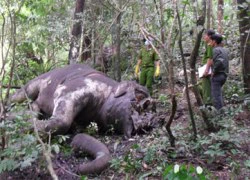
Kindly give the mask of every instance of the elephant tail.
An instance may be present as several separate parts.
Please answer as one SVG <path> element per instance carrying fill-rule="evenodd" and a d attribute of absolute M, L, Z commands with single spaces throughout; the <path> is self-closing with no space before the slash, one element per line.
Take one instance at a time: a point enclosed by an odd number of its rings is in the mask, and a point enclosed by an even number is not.
<path fill-rule="evenodd" d="M 86 134 L 77 134 L 73 139 L 71 145 L 75 151 L 80 150 L 89 154 L 94 158 L 94 160 L 88 163 L 79 165 L 78 168 L 78 173 L 83 175 L 90 174 L 96 174 L 100 173 L 109 166 L 109 161 L 111 160 L 111 156 L 109 151 L 107 147 L 102 143 L 93 137 L 90 136 Z"/>

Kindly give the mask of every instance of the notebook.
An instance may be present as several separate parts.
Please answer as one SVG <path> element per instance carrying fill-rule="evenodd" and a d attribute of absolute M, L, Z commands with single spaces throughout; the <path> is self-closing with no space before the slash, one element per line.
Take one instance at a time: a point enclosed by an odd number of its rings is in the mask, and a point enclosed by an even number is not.
<path fill-rule="evenodd" d="M 202 78 L 206 69 L 207 64 L 203 65 L 203 66 L 198 68 L 198 74 L 199 78 Z M 210 66 L 208 73 L 210 76 L 212 72 L 211 67 Z"/>

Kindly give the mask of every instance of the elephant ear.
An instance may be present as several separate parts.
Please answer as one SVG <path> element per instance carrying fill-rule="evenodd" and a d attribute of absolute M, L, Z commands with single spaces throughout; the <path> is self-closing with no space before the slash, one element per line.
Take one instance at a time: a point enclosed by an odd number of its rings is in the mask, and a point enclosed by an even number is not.
<path fill-rule="evenodd" d="M 116 88 L 114 93 L 114 97 L 117 98 L 122 96 L 126 94 L 129 86 L 129 82 L 125 81 L 126 82 L 121 82 Z"/>
<path fill-rule="evenodd" d="M 128 92 L 132 93 L 135 98 L 136 98 L 138 102 L 139 101 L 142 99 L 149 97 L 149 93 L 147 89 L 143 86 L 139 85 L 134 82 L 130 81 L 123 81 L 125 82 L 121 82 L 117 87 L 115 91 L 114 96 L 116 98 L 120 97 L 124 95 Z"/>

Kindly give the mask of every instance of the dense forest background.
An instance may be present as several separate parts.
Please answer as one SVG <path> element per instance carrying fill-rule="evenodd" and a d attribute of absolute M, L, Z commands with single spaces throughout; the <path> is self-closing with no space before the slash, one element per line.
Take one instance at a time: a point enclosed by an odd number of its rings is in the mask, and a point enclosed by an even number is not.
<path fill-rule="evenodd" d="M 61 171 L 56 171 L 60 179 L 98 178 L 103 179 L 143 179 L 148 177 L 153 179 L 190 178 L 196 178 L 243 179 L 250 176 L 250 144 L 249 140 L 250 130 L 250 115 L 249 111 L 250 103 L 250 37 L 250 0 L 142 0 L 138 1 L 130 0 L 42 0 L 38 1 L 26 0 L 2 0 L 0 4 L 0 65 L 1 69 L 0 74 L 0 143 L 1 147 L 0 178 L 35 179 L 38 175 L 42 179 L 55 178 L 47 169 L 47 163 L 51 163 L 41 155 L 48 153 L 54 155 L 48 156 L 64 165 Z M 37 136 L 32 134 L 20 134 L 19 129 L 25 125 L 25 114 L 19 114 L 13 122 L 7 121 L 7 112 L 13 107 L 8 102 L 10 94 L 33 78 L 57 67 L 61 67 L 67 64 L 85 63 L 105 73 L 117 81 L 126 80 L 135 80 L 134 70 L 139 50 L 143 44 L 143 39 L 154 38 L 153 47 L 160 56 L 161 72 L 161 78 L 155 80 L 154 86 L 155 90 L 154 96 L 159 110 L 166 120 L 166 125 L 154 131 L 150 134 L 127 141 L 118 136 L 114 138 L 108 137 L 100 137 L 108 146 L 113 155 L 111 167 L 100 175 L 94 175 L 89 177 L 76 175 L 73 170 L 74 164 L 78 162 L 77 158 L 73 158 L 70 149 L 67 145 L 70 136 L 57 136 L 47 143 L 37 141 Z M 202 37 L 204 30 L 211 28 L 222 34 L 224 38 L 224 46 L 230 50 L 230 71 L 228 80 L 224 87 L 224 93 L 226 105 L 225 110 L 226 114 L 222 117 L 215 116 L 201 112 L 199 108 L 203 106 L 201 98 L 198 94 L 196 72 L 204 51 L 204 44 Z M 96 129 L 94 125 L 86 131 L 96 136 Z M 197 165 L 204 169 L 201 174 L 197 174 L 196 169 Z M 173 172 L 176 164 L 180 165 L 179 173 Z M 23 111 L 24 106 L 15 106 L 16 110 Z M 170 127 L 173 137 L 167 133 Z M 211 124 L 219 126 L 219 130 Z M 189 92 L 190 86 L 195 87 Z"/>

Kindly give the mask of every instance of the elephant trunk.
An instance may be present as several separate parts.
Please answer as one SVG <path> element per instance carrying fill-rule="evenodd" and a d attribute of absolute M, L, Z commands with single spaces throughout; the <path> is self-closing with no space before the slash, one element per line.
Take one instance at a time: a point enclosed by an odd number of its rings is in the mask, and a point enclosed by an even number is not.
<path fill-rule="evenodd" d="M 71 145 L 75 151 L 80 150 L 89 154 L 94 158 L 94 160 L 88 163 L 79 165 L 78 169 L 78 173 L 82 175 L 91 174 L 96 174 L 100 173 L 109 166 L 109 161 L 111 160 L 111 156 L 109 151 L 107 147 L 102 143 L 96 139 L 86 134 L 79 134 L 74 137 L 72 142 Z"/>

